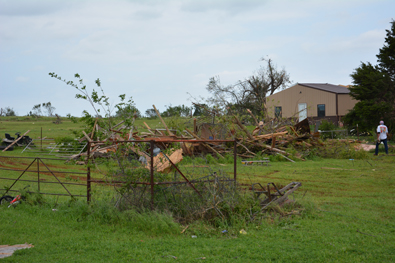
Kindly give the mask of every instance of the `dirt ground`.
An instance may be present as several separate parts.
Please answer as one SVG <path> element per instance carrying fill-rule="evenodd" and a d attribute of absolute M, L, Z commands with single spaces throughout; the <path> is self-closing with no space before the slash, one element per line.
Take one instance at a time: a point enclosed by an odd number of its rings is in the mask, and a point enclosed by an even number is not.
<path fill-rule="evenodd" d="M 360 149 L 362 149 L 366 151 L 369 151 L 373 149 L 373 150 L 375 149 L 375 145 L 365 144 L 361 144 L 359 145 Z"/>

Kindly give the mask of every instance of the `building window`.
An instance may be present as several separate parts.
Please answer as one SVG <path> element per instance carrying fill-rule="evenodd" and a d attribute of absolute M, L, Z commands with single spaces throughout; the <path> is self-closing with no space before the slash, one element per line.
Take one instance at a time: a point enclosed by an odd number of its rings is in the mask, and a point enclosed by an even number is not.
<path fill-rule="evenodd" d="M 317 116 L 320 117 L 325 117 L 325 104 L 318 104 L 317 107 Z"/>
<path fill-rule="evenodd" d="M 275 118 L 282 118 L 282 107 L 280 106 L 275 106 Z"/>

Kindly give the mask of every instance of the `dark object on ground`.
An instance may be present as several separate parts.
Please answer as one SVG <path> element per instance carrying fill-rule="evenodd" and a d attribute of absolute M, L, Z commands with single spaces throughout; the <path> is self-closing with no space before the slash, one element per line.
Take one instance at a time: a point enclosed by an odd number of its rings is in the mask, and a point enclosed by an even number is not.
<path fill-rule="evenodd" d="M 11 140 L 15 140 L 15 138 L 10 136 L 10 134 L 6 133 L 5 134 L 6 139 Z"/>
<path fill-rule="evenodd" d="M 12 196 L 6 195 L 0 198 L 0 205 L 6 204 L 7 205 L 11 204 L 10 203 L 14 198 Z"/>
<path fill-rule="evenodd" d="M 307 118 L 303 120 L 295 125 L 294 126 L 295 130 L 298 132 L 303 133 L 301 134 L 306 133 L 310 133 L 310 127 L 308 119 Z"/>
<path fill-rule="evenodd" d="M 14 143 L 15 140 L 18 140 L 16 144 L 18 146 L 25 146 L 32 142 L 32 138 L 26 135 L 19 139 L 21 137 L 20 134 L 22 133 L 18 132 L 14 134 L 17 135 L 17 138 L 11 137 L 10 134 L 6 133 L 5 134 L 6 139 L 3 139 L 3 144 L 5 144 L 7 146 L 13 143 Z"/>
<path fill-rule="evenodd" d="M 0 145 L 0 151 L 4 150 L 7 146 L 8 145 L 3 146 L 5 145 Z M 7 151 L 11 151 L 15 148 L 12 146 L 8 148 Z"/>

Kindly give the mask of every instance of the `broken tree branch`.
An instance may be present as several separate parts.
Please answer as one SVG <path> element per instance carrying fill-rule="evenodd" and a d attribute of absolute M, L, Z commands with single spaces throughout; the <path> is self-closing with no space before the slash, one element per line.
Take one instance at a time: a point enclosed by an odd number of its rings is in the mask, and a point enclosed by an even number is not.
<path fill-rule="evenodd" d="M 236 119 L 236 124 L 245 132 L 248 138 L 254 141 L 255 139 L 251 134 L 245 127 L 238 119 L 234 114 L 235 121 Z"/>
<path fill-rule="evenodd" d="M 252 116 L 255 121 L 256 126 L 259 127 L 259 123 L 255 116 L 253 114 L 248 108 L 247 110 L 251 116 Z"/>

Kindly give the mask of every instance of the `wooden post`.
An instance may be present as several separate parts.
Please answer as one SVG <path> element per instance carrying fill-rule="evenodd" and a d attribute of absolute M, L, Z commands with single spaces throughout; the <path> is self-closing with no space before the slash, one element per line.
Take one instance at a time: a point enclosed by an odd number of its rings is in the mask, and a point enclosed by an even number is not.
<path fill-rule="evenodd" d="M 146 122 L 143 122 L 145 126 L 146 126 L 148 130 L 151 134 L 155 134 L 155 133 L 151 131 L 151 129 Z"/>
<path fill-rule="evenodd" d="M 276 138 L 276 136 L 272 136 L 272 141 L 271 148 L 275 148 Z"/>
<path fill-rule="evenodd" d="M 90 156 L 91 142 L 92 141 L 88 140 L 87 157 L 87 202 L 89 203 L 91 200 L 91 177 L 90 164 L 89 162 Z M 84 133 L 85 135 L 85 132 Z"/>
<path fill-rule="evenodd" d="M 154 142 L 152 139 L 150 142 L 150 177 L 151 196 L 151 210 L 154 210 L 154 155 L 153 150 L 154 146 Z"/>
<path fill-rule="evenodd" d="M 24 137 L 22 136 L 24 136 L 31 131 L 29 130 L 26 132 L 12 143 L 5 148 L 2 152 L 4 152 L 5 151 L 21 139 Z"/>
<path fill-rule="evenodd" d="M 88 142 L 92 142 L 91 138 L 84 132 L 86 131 L 82 131 L 85 137 L 88 141 Z"/>
<path fill-rule="evenodd" d="M 94 139 L 94 134 L 96 126 L 98 119 L 97 117 L 93 126 L 93 128 L 91 134 L 92 139 Z"/>
<path fill-rule="evenodd" d="M 170 136 L 174 136 L 175 135 L 171 132 L 162 118 L 160 114 L 156 108 L 154 104 L 153 107 L 156 113 L 160 119 L 165 128 Z"/>
<path fill-rule="evenodd" d="M 235 137 L 234 144 L 234 177 L 235 185 L 236 187 L 237 173 L 237 140 Z"/>
<path fill-rule="evenodd" d="M 39 159 L 37 159 L 37 168 L 38 182 L 38 192 L 40 192 L 40 174 L 39 163 Z"/>

